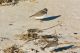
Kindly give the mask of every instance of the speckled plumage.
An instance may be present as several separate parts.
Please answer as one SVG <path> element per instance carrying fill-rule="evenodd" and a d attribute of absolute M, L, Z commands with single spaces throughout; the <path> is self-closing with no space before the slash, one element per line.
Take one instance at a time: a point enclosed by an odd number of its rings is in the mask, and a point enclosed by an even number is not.
<path fill-rule="evenodd" d="M 48 10 L 49 9 L 45 8 L 32 15 L 29 17 L 39 17 L 37 18 L 41 17 L 40 18 L 45 16 L 47 13 Z"/>

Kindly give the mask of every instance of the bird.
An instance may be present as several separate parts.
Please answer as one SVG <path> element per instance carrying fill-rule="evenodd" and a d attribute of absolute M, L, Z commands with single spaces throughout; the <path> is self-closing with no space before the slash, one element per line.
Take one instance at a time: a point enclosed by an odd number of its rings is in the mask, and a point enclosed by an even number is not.
<path fill-rule="evenodd" d="M 49 48 L 52 47 L 51 51 L 54 47 L 55 49 L 58 45 L 58 40 L 59 42 L 58 37 L 56 34 L 55 36 L 49 35 L 44 35 L 46 36 L 42 36 L 42 40 L 43 38 L 47 43 L 47 45 L 43 47 L 41 47 L 41 50 L 45 50 L 45 48 Z"/>
<path fill-rule="evenodd" d="M 48 9 L 46 8 L 43 9 L 30 16 L 28 17 L 35 17 L 33 18 L 40 20 L 38 19 L 42 19 L 46 18 Z"/>

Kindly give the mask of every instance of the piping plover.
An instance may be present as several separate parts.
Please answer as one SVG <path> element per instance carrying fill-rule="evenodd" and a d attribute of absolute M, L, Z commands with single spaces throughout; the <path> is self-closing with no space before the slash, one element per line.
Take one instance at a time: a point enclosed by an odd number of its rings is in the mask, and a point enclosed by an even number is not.
<path fill-rule="evenodd" d="M 32 15 L 29 17 L 34 17 L 36 19 L 42 19 L 46 18 L 48 9 L 46 8 L 43 9 Z"/>

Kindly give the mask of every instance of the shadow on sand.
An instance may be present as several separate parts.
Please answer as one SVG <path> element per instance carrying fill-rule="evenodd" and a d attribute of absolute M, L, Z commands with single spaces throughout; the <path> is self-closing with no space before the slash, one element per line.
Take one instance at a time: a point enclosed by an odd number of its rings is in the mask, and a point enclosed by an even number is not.
<path fill-rule="evenodd" d="M 53 20 L 61 16 L 62 15 L 57 15 L 59 16 L 49 16 L 46 18 L 40 20 L 44 21 L 48 21 Z"/>
<path fill-rule="evenodd" d="M 61 47 L 53 50 L 56 52 L 57 52 L 69 49 L 74 47 L 74 45 L 68 45 L 70 46 Z"/>

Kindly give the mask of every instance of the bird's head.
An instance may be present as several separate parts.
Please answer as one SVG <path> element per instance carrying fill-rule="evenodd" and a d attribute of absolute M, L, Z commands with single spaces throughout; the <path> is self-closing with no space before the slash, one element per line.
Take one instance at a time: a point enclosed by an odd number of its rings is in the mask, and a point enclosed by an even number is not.
<path fill-rule="evenodd" d="M 46 8 L 42 9 L 46 12 L 49 10 Z"/>

